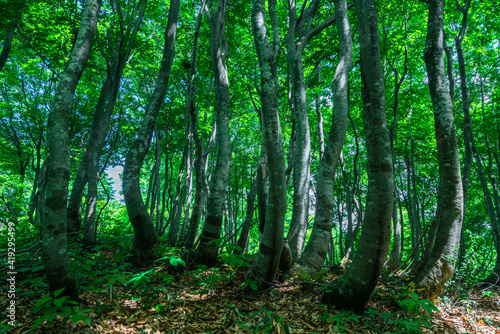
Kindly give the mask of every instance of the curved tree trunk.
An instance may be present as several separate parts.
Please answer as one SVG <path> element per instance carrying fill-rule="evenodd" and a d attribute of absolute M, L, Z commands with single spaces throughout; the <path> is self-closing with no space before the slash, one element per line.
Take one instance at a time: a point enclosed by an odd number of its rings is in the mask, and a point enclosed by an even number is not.
<path fill-rule="evenodd" d="M 206 198 L 205 183 L 206 175 L 204 165 L 203 139 L 200 138 L 198 128 L 198 115 L 196 111 L 195 100 L 196 87 L 194 82 L 196 73 L 199 33 L 202 21 L 203 13 L 205 6 L 205 0 L 204 0 L 201 5 L 193 38 L 192 56 L 189 77 L 186 94 L 186 107 L 191 123 L 191 131 L 193 136 L 195 153 L 194 161 L 195 179 L 195 196 L 185 243 L 185 247 L 182 254 L 182 259 L 186 262 L 189 260 L 194 247 L 196 236 L 198 232 L 199 225 L 205 205 Z"/>
<path fill-rule="evenodd" d="M 347 0 L 335 0 L 335 12 L 336 22 L 339 38 L 339 62 L 337 66 L 332 86 L 334 104 L 330 131 L 323 155 L 320 161 L 317 182 L 316 209 L 313 229 L 309 240 L 298 262 L 309 271 L 318 271 L 325 261 L 331 236 L 333 217 L 334 192 L 333 192 L 336 168 L 344 144 L 348 122 L 348 77 L 352 63 L 352 40 L 350 24 L 348 19 L 347 6 Z"/>
<path fill-rule="evenodd" d="M 429 14 L 426 46 L 424 51 L 424 55 L 429 81 L 429 89 L 434 111 L 435 129 L 438 153 L 440 181 L 438 197 L 438 205 L 437 214 L 438 224 L 435 241 L 430 258 L 423 270 L 415 279 L 416 284 L 424 289 L 426 296 L 432 300 L 444 291 L 444 283 L 452 277 L 455 268 L 454 263 L 460 239 L 463 209 L 463 193 L 460 169 L 460 163 L 455 132 L 451 98 L 446 82 L 443 54 L 443 39 L 444 0 L 431 0 L 429 4 Z"/>
<path fill-rule="evenodd" d="M 134 229 L 134 249 L 138 251 L 144 251 L 149 249 L 159 242 L 158 236 L 153 222 L 144 203 L 140 188 L 140 171 L 145 157 L 149 149 L 158 114 L 166 94 L 171 67 L 175 51 L 175 38 L 180 4 L 180 0 L 171 0 L 167 24 L 165 32 L 165 44 L 160 69 L 154 91 L 150 99 L 146 109 L 142 124 L 137 137 L 127 154 L 125 164 L 123 175 L 123 191 L 128 215 Z"/>
<path fill-rule="evenodd" d="M 50 109 L 47 132 L 48 149 L 50 154 L 45 198 L 44 212 L 42 218 L 43 251 L 44 265 L 51 295 L 57 290 L 64 288 L 63 295 L 69 296 L 71 300 L 79 301 L 76 279 L 69 272 L 69 261 L 67 238 L 67 201 L 70 167 L 69 118 L 75 90 L 88 60 L 96 32 L 101 0 L 87 0 L 79 27 L 77 38 L 68 62 L 63 72 L 55 93 Z"/>
<path fill-rule="evenodd" d="M 377 19 L 376 7 L 373 0 L 356 0 L 355 4 L 360 40 L 363 109 L 365 133 L 366 137 L 368 186 L 365 217 L 357 251 L 352 263 L 340 281 L 333 284 L 331 292 L 325 292 L 322 297 L 322 302 L 341 308 L 347 308 L 360 311 L 364 308 L 377 283 L 389 250 L 391 234 L 391 224 L 394 189 L 394 180 L 391 149 L 385 111 L 384 79 L 380 53 L 380 44 Z"/>
<path fill-rule="evenodd" d="M 201 233 L 200 243 L 194 255 L 194 262 L 201 263 L 211 266 L 215 263 L 218 252 L 218 245 L 213 240 L 220 238 L 224 213 L 225 202 L 230 178 L 231 154 L 229 131 L 229 108 L 230 100 L 228 74 L 227 67 L 225 63 L 228 45 L 225 36 L 224 38 L 227 0 L 218 0 L 217 5 L 217 9 L 213 17 L 209 15 L 207 9 L 206 14 L 209 18 L 211 34 L 211 51 L 212 63 L 215 80 L 215 96 L 216 100 L 215 105 L 216 123 L 217 131 L 216 135 L 217 149 L 217 160 L 211 182 L 212 182 L 209 195 L 207 202 L 207 213 L 206 220 Z"/>
<path fill-rule="evenodd" d="M 302 54 L 309 41 L 316 35 L 334 23 L 334 14 L 317 26 L 310 27 L 321 1 L 312 1 L 307 7 L 303 7 L 299 18 L 297 18 L 296 0 L 288 0 L 288 12 L 289 18 L 287 38 L 287 57 L 292 86 L 294 122 L 295 128 L 295 139 L 293 175 L 293 205 L 291 222 L 287 238 L 293 258 L 300 258 L 305 240 L 307 229 L 309 210 L 310 154 L 311 147 L 307 101 Z"/>
<path fill-rule="evenodd" d="M 252 0 L 252 29 L 261 72 L 261 82 L 262 126 L 265 138 L 268 162 L 269 180 L 269 196 L 266 213 L 266 218 L 261 241 L 256 258 L 247 276 L 248 279 L 256 281 L 259 289 L 263 289 L 272 284 L 277 272 L 283 245 L 284 224 L 287 202 L 286 197 L 287 185 L 285 171 L 285 162 L 279 118 L 278 95 L 277 57 L 279 48 L 279 40 L 278 21 L 276 13 L 276 0 L 268 0 L 268 8 L 271 20 L 272 34 L 272 43 L 270 43 L 265 21 L 265 14 L 266 2 L 262 0 Z"/>

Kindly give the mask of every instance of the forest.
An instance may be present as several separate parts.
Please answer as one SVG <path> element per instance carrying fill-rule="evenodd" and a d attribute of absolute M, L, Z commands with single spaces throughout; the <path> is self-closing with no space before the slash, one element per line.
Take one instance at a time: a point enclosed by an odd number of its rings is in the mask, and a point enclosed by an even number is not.
<path fill-rule="evenodd" d="M 500 333 L 500 198 L 497 181 L 500 177 L 500 24 L 497 18 L 500 5 L 496 0 L 251 0 L 0 0 L 0 278 L 0 332 L 12 333 Z"/>

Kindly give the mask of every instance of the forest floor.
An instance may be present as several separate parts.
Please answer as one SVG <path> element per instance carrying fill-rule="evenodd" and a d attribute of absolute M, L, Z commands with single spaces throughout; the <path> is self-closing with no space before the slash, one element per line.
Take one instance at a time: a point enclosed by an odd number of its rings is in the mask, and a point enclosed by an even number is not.
<path fill-rule="evenodd" d="M 485 290 L 477 287 L 457 288 L 437 304 L 438 311 L 428 315 L 417 307 L 405 313 L 399 303 L 404 299 L 411 303 L 412 285 L 393 277 L 383 276 L 363 314 L 326 308 L 320 301 L 323 285 L 342 275 L 341 269 L 323 271 L 313 277 L 302 271 L 293 275 L 282 284 L 278 283 L 266 291 L 257 293 L 249 289 L 242 289 L 246 282 L 244 276 L 251 259 L 228 255 L 214 268 L 197 267 L 176 274 L 165 268 L 172 267 L 167 261 L 146 264 L 139 262 L 129 265 L 123 262 L 118 266 L 112 263 L 117 259 L 117 250 L 110 247 L 79 265 L 80 303 L 80 313 L 87 322 L 66 320 L 62 314 L 69 312 L 62 300 L 52 301 L 45 297 L 45 304 L 40 301 L 47 291 L 39 265 L 17 285 L 16 310 L 16 326 L 11 328 L 9 333 L 239 333 L 477 333 L 500 333 L 500 290 L 489 289 Z M 0 329 L 7 330 L 7 309 L 10 299 L 3 288 L 0 294 Z M 36 329 L 32 327 L 38 317 L 40 323 Z M 41 306 L 35 315 L 37 304 Z"/>

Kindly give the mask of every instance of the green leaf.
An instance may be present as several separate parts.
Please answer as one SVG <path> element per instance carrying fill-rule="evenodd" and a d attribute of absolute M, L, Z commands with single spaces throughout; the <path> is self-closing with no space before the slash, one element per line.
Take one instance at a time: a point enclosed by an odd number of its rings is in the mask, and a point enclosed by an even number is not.
<path fill-rule="evenodd" d="M 54 305 L 57 307 L 61 307 L 68 298 L 67 297 L 64 297 L 60 298 L 54 300 Z"/>
<path fill-rule="evenodd" d="M 54 293 L 54 297 L 56 298 L 62 293 L 65 288 L 61 288 L 61 289 L 55 291 Z"/>
<path fill-rule="evenodd" d="M 176 258 L 172 257 L 170 259 L 170 263 L 174 266 L 176 267 L 177 266 L 180 264 L 185 267 L 186 267 L 186 262 L 181 259 Z"/>
<path fill-rule="evenodd" d="M 42 306 L 48 303 L 52 300 L 52 297 L 47 295 L 47 296 L 42 297 L 37 303 L 36 306 L 37 310 L 38 309 L 42 308 Z"/>
<path fill-rule="evenodd" d="M 37 328 L 46 320 L 45 317 L 40 317 L 36 319 L 35 319 L 33 323 L 33 324 L 30 329 L 33 330 Z"/>

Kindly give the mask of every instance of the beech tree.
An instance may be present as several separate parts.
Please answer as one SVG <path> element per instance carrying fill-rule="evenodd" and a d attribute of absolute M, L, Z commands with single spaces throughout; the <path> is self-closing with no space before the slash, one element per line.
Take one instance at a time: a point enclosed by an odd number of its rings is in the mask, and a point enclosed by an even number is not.
<path fill-rule="evenodd" d="M 252 29 L 260 70 L 260 95 L 262 107 L 262 129 L 265 138 L 269 175 L 269 198 L 267 203 L 264 227 L 258 253 L 250 271 L 247 275 L 249 279 L 257 281 L 258 289 L 264 289 L 272 283 L 277 273 L 283 243 L 284 221 L 286 210 L 286 188 L 285 161 L 280 127 L 277 91 L 278 87 L 277 66 L 277 58 L 280 40 L 278 21 L 276 14 L 276 0 L 270 0 L 267 6 L 271 25 L 271 38 L 266 27 L 266 8 L 264 0 L 252 0 Z"/>
<path fill-rule="evenodd" d="M 295 140 L 293 175 L 293 186 L 294 190 L 293 201 L 293 209 L 288 238 L 293 258 L 300 258 L 305 240 L 308 220 L 309 206 L 310 162 L 310 142 L 309 119 L 307 104 L 306 88 L 303 65 L 303 52 L 312 38 L 334 23 L 334 18 L 333 14 L 320 24 L 316 26 L 311 26 L 321 1 L 313 1 L 305 8 L 307 1 L 303 5 L 299 17 L 297 17 L 297 8 L 295 0 L 288 0 L 288 15 L 289 19 L 287 37 L 287 56 L 292 88 L 292 95 L 295 131 Z"/>
<path fill-rule="evenodd" d="M 347 130 L 349 106 L 348 97 L 348 77 L 352 63 L 352 41 L 351 30 L 347 10 L 347 1 L 337 0 L 335 4 L 335 16 L 339 40 L 339 58 L 332 86 L 333 94 L 333 111 L 330 131 L 323 154 L 321 158 L 317 178 L 316 209 L 313 229 L 308 244 L 298 262 L 312 272 L 319 270 L 325 261 L 331 236 L 333 217 L 333 196 L 335 173 L 344 143 Z"/>
<path fill-rule="evenodd" d="M 128 214 L 131 222 L 134 228 L 134 249 L 140 251 L 144 251 L 152 248 L 159 240 L 155 227 L 144 203 L 140 188 L 140 171 L 145 157 L 149 149 L 158 114 L 162 105 L 168 86 L 169 77 L 175 51 L 175 40 L 180 4 L 180 0 L 172 0 L 170 4 L 167 25 L 165 31 L 165 42 L 161 64 L 154 91 L 148 103 L 140 130 L 132 146 L 127 153 L 123 175 L 123 191 Z"/>
<path fill-rule="evenodd" d="M 429 17 L 427 27 L 427 40 L 424 55 L 429 81 L 429 90 L 432 101 L 434 113 L 436 139 L 438 152 L 440 182 L 439 187 L 437 212 L 436 216 L 437 222 L 437 229 L 431 255 L 425 266 L 415 279 L 416 283 L 425 289 L 425 294 L 434 298 L 443 292 L 445 282 L 452 277 L 454 270 L 454 261 L 456 257 L 459 244 L 463 210 L 463 193 L 460 169 L 460 163 L 455 132 L 452 104 L 446 81 L 443 53 L 444 0 L 431 0 L 429 4 Z"/>
<path fill-rule="evenodd" d="M 207 216 L 201 234 L 200 243 L 194 255 L 194 260 L 199 263 L 211 264 L 215 262 L 218 252 L 218 245 L 214 241 L 220 237 L 221 230 L 229 180 L 229 176 L 231 161 L 231 154 L 229 132 L 229 104 L 230 96 L 229 89 L 228 72 L 225 60 L 227 56 L 228 48 L 227 40 L 224 35 L 226 14 L 227 0 L 218 0 L 215 12 L 206 10 L 206 15 L 210 23 L 211 39 L 211 54 L 215 83 L 215 96 L 216 100 L 215 104 L 216 126 L 217 160 L 212 179 L 212 183 L 207 202 Z"/>
<path fill-rule="evenodd" d="M 373 0 L 356 0 L 355 4 L 360 40 L 360 46 L 362 77 L 363 114 L 367 149 L 367 172 L 369 180 L 365 214 L 362 231 L 356 254 L 352 263 L 339 281 L 333 284 L 330 291 L 323 294 L 321 301 L 342 308 L 349 308 L 359 311 L 363 309 L 377 283 L 388 253 L 390 244 L 390 231 L 394 190 L 394 178 L 392 166 L 392 157 L 388 129 L 385 112 L 384 80 L 380 52 L 380 43 L 376 8 Z"/>
<path fill-rule="evenodd" d="M 75 301 L 79 300 L 77 284 L 75 279 L 69 271 L 69 258 L 67 240 L 67 201 L 70 172 L 69 116 L 76 88 L 88 60 L 96 31 L 101 2 L 97 0 L 87 0 L 85 5 L 76 40 L 69 60 L 63 72 L 59 82 L 51 105 L 48 122 L 47 135 L 49 158 L 46 189 L 42 222 L 44 265 L 48 283 L 51 294 L 60 289 L 64 288 L 63 294 Z"/>

